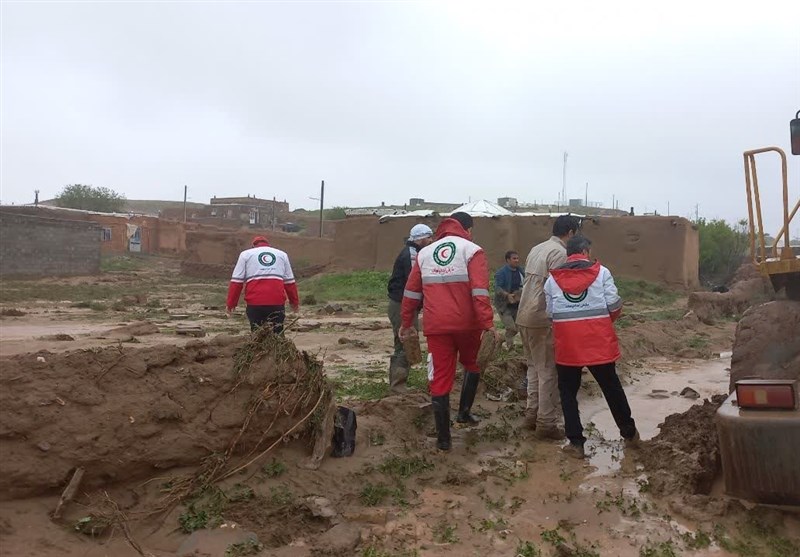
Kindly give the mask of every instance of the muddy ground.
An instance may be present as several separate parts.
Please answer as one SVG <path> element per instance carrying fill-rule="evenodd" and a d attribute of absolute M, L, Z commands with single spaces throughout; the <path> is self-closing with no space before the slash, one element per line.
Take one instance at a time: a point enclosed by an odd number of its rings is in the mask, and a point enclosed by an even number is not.
<path fill-rule="evenodd" d="M 454 429 L 454 449 L 448 455 L 435 452 L 423 369 L 413 369 L 409 394 L 389 396 L 385 380 L 392 337 L 382 304 L 331 300 L 304 306 L 287 334 L 298 347 L 321 361 L 340 403 L 356 410 L 358 418 L 357 449 L 351 458 L 326 458 L 318 469 L 309 469 L 310 441 L 307 435 L 295 435 L 234 476 L 196 490 L 173 507 L 160 505 L 181 476 L 196 474 L 203 455 L 220 454 L 220 440 L 230 433 L 216 423 L 204 427 L 200 411 L 226 392 L 225 362 L 247 334 L 244 317 L 223 318 L 225 283 L 180 277 L 177 263 L 166 259 L 115 260 L 100 277 L 3 283 L 0 329 L 0 380 L 6 394 L 17 380 L 30 384 L 25 397 L 7 401 L 0 438 L 3 447 L 14 446 L 25 467 L 2 455 L 4 496 L 0 504 L 0 554 L 17 556 L 333 555 L 375 557 L 462 555 L 502 556 L 571 555 L 666 556 L 679 555 L 799 555 L 800 521 L 792 512 L 754 507 L 723 496 L 713 445 L 713 396 L 727 392 L 734 319 L 717 319 L 708 325 L 688 311 L 685 298 L 642 295 L 630 300 L 618 328 L 624 351 L 622 375 L 644 443 L 637 449 L 624 449 L 596 384 L 588 376 L 581 393 L 581 413 L 590 438 L 586 463 L 564 458 L 556 441 L 538 441 L 519 427 L 524 403 L 515 400 L 520 349 L 503 353 L 475 406 L 483 420 L 478 427 Z M 79 463 L 87 467 L 87 481 L 57 521 L 50 517 L 72 468 Z M 92 415 L 90 397 L 110 399 L 124 393 L 125 404 L 107 404 Z M 172 354 L 170 362 L 140 367 L 150 354 Z M 204 338 L 177 334 L 189 324 L 202 326 Z M 169 438 L 194 440 L 186 450 L 167 447 Z M 69 411 L 70 421 L 54 424 L 52 416 Z M 97 430 L 110 436 L 104 444 L 92 440 Z M 165 435 L 147 430 L 154 422 L 163 424 Z M 79 418 L 81 408 L 87 408 L 82 432 Z M 301 284 L 304 298 L 316 292 Z M 680 396 L 687 386 L 698 395 Z M 244 455 L 232 457 L 235 464 L 246 462 Z M 116 361 L 129 363 L 105 370 Z"/>

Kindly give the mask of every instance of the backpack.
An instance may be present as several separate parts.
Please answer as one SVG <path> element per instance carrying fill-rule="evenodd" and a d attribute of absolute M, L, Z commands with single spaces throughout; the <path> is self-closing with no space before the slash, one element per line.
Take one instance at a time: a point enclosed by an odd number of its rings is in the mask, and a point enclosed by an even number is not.
<path fill-rule="evenodd" d="M 356 415 L 354 411 L 343 406 L 339 406 L 335 418 L 334 427 L 332 457 L 341 457 L 350 456 L 355 452 L 357 423 Z"/>

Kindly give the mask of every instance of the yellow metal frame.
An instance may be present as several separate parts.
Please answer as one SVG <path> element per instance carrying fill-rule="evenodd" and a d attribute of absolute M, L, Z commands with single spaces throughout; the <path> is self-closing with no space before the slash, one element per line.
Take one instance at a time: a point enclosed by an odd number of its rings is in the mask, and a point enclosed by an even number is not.
<path fill-rule="evenodd" d="M 750 248 L 754 264 L 759 267 L 760 272 L 765 275 L 770 275 L 795 272 L 800 272 L 800 257 L 794 256 L 790 243 L 789 225 L 800 208 L 799 198 L 792 211 L 789 211 L 789 201 L 787 160 L 785 152 L 777 147 L 766 147 L 759 149 L 744 151 L 743 155 L 748 208 Z M 756 165 L 756 155 L 775 151 L 780 156 L 781 162 L 783 194 L 783 226 L 776 236 L 772 248 L 772 257 L 768 257 L 766 248 Z M 778 245 L 782 237 L 784 241 L 784 248 L 778 254 Z M 756 237 L 759 241 L 760 253 L 756 248 Z M 756 217 L 754 220 L 754 204 Z M 763 254 L 760 259 L 758 253 Z"/>

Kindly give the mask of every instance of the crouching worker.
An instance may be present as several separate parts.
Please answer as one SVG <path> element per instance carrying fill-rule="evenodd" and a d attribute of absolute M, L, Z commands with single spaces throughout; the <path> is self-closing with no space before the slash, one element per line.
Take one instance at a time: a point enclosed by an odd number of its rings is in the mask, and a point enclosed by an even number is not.
<path fill-rule="evenodd" d="M 616 372 L 615 363 L 621 355 L 613 322 L 621 315 L 622 303 L 610 271 L 599 263 L 590 261 L 590 241 L 582 236 L 575 236 L 566 243 L 567 262 L 552 271 L 544 286 L 547 314 L 552 318 L 558 385 L 565 422 L 565 433 L 570 443 L 563 450 L 575 458 L 585 458 L 583 429 L 580 421 L 577 396 L 581 383 L 582 368 L 587 367 L 599 385 L 622 437 L 631 445 L 639 438 L 628 401 Z"/>
<path fill-rule="evenodd" d="M 471 241 L 472 217 L 465 213 L 454 213 L 451 217 L 443 220 L 437 230 L 433 243 L 419 251 L 417 261 L 406 283 L 402 305 L 402 322 L 401 337 L 418 334 L 411 324 L 422 301 L 424 314 L 424 331 L 429 351 L 428 378 L 437 432 L 437 448 L 446 451 L 451 449 L 449 396 L 453 385 L 457 359 L 465 370 L 457 417 L 459 423 L 474 424 L 480 421 L 470 413 L 476 394 L 480 377 L 477 360 L 482 334 L 496 335 L 493 324 L 493 313 L 488 291 L 489 281 L 487 261 L 483 249 Z"/>
<path fill-rule="evenodd" d="M 288 255 L 281 250 L 271 247 L 263 236 L 258 236 L 252 239 L 252 247 L 241 252 L 233 272 L 229 287 L 226 305 L 228 317 L 238 304 L 243 288 L 245 292 L 246 312 L 252 331 L 269 322 L 274 333 L 279 334 L 283 332 L 285 316 L 285 304 L 287 296 L 293 311 L 299 311 L 299 299 L 297 287 Z"/>

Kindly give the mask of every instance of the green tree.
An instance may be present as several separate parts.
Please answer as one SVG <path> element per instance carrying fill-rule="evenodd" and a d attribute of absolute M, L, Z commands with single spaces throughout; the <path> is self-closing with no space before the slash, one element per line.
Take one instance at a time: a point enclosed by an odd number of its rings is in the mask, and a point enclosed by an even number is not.
<path fill-rule="evenodd" d="M 106 187 L 97 187 L 86 185 L 75 184 L 65 186 L 55 199 L 57 206 L 61 207 L 101 212 L 118 212 L 122 211 L 126 200 L 125 196 Z"/>
<path fill-rule="evenodd" d="M 700 256 L 699 265 L 700 280 L 706 283 L 727 283 L 733 276 L 747 254 L 749 241 L 748 237 L 746 220 L 740 220 L 733 226 L 721 219 L 707 220 L 701 217 L 696 223 L 699 233 Z"/>

